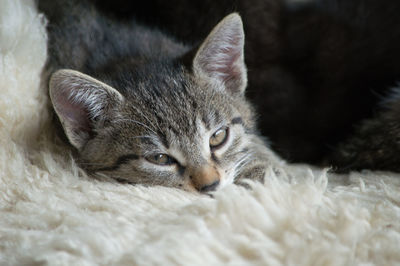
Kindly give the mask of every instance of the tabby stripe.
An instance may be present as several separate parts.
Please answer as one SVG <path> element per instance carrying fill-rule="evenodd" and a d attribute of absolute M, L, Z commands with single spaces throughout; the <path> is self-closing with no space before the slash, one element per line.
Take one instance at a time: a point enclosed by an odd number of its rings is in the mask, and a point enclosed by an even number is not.
<path fill-rule="evenodd" d="M 221 114 L 216 110 L 214 114 L 214 123 L 217 124 L 221 122 L 222 121 Z"/>
<path fill-rule="evenodd" d="M 212 152 L 211 154 L 211 158 L 215 163 L 220 164 L 220 160 L 216 157 L 215 153 Z"/>
<path fill-rule="evenodd" d="M 243 125 L 244 124 L 242 118 L 240 117 L 236 117 L 232 119 L 231 122 L 232 125 L 236 124 L 240 124 Z"/>
<path fill-rule="evenodd" d="M 128 155 L 124 155 L 120 156 L 112 166 L 104 167 L 96 170 L 99 171 L 111 171 L 116 170 L 121 166 L 119 165 L 125 164 L 132 160 L 136 160 L 139 159 L 139 156 L 135 154 L 126 154 Z"/>
<path fill-rule="evenodd" d="M 203 125 L 204 124 L 207 130 L 210 130 L 210 121 L 208 117 L 204 116 L 202 118 Z"/>
<path fill-rule="evenodd" d="M 170 147 L 169 143 L 165 134 L 159 130 L 157 132 L 158 136 L 162 143 L 165 147 L 165 148 L 169 149 Z"/>

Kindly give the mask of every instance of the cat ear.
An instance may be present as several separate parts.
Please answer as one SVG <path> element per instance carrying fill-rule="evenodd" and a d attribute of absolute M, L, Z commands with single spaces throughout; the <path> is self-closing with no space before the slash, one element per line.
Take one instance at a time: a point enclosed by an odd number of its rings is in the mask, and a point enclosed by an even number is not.
<path fill-rule="evenodd" d="M 64 70 L 56 71 L 51 77 L 49 87 L 50 97 L 55 111 L 61 122 L 68 139 L 73 146 L 80 150 L 93 135 L 96 129 L 100 126 L 106 116 L 116 108 L 124 99 L 122 95 L 117 91 L 109 86 L 89 76 L 73 70 Z"/>
<path fill-rule="evenodd" d="M 244 34 L 242 21 L 240 17 L 236 12 L 224 18 L 212 31 L 201 45 L 194 58 L 193 67 L 195 74 L 218 80 L 224 84 L 227 91 L 234 94 L 243 94 L 247 83 L 247 73 L 244 61 Z"/>

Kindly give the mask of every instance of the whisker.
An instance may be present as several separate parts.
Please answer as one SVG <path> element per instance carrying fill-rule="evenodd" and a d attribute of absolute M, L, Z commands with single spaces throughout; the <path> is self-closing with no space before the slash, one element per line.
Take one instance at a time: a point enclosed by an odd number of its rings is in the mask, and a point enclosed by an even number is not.
<path fill-rule="evenodd" d="M 158 124 L 157 125 L 156 127 L 149 118 L 145 115 L 144 114 L 141 110 L 136 107 L 137 106 L 132 105 L 131 107 L 135 109 L 138 113 L 140 115 L 145 119 L 146 119 L 149 124 L 154 128 L 156 128 L 161 131 L 161 130 Z"/>
<path fill-rule="evenodd" d="M 78 162 L 79 165 L 90 166 L 102 166 L 105 164 L 103 163 L 82 163 Z"/>
<path fill-rule="evenodd" d="M 135 123 L 142 126 L 146 128 L 152 132 L 157 135 L 157 133 L 151 128 L 145 124 L 141 122 L 131 119 L 119 119 L 114 122 L 121 122 L 126 121 Z"/>
<path fill-rule="evenodd" d="M 247 164 L 253 155 L 253 153 L 247 153 L 239 159 L 236 163 L 234 167 L 235 176 L 241 172 L 241 171 Z"/>
<path fill-rule="evenodd" d="M 139 136 L 129 137 L 133 139 L 136 138 L 154 138 L 154 136 L 146 135 L 144 136 Z"/>

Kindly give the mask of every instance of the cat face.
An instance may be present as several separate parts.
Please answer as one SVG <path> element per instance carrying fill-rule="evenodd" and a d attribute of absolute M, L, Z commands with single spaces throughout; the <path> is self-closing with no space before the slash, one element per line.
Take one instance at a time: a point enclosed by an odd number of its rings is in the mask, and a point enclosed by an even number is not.
<path fill-rule="evenodd" d="M 50 94 L 54 108 L 72 145 L 79 150 L 81 165 L 90 172 L 96 174 L 104 174 L 114 178 L 142 184 L 159 185 L 182 188 L 186 190 L 205 192 L 219 188 L 231 183 L 248 158 L 249 151 L 247 147 L 254 127 L 251 108 L 243 96 L 247 80 L 243 56 L 244 36 L 240 17 L 234 13 L 219 23 L 196 52 L 189 69 L 174 59 L 149 60 L 138 65 L 134 60 L 128 59 L 103 75 L 101 81 L 73 70 L 60 70 L 53 74 L 50 83 Z"/>

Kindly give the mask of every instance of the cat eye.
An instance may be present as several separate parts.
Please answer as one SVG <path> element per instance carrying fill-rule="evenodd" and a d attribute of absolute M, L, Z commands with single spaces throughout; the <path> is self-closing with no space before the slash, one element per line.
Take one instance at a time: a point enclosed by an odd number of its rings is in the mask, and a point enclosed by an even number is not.
<path fill-rule="evenodd" d="M 177 163 L 175 159 L 166 154 L 156 154 L 154 155 L 153 155 L 146 157 L 146 160 L 154 164 L 161 165 L 165 165 L 163 166 L 175 164 Z"/>
<path fill-rule="evenodd" d="M 209 142 L 211 150 L 212 149 L 216 149 L 220 147 L 226 142 L 228 135 L 228 128 L 222 128 L 218 130 L 210 137 Z"/>

